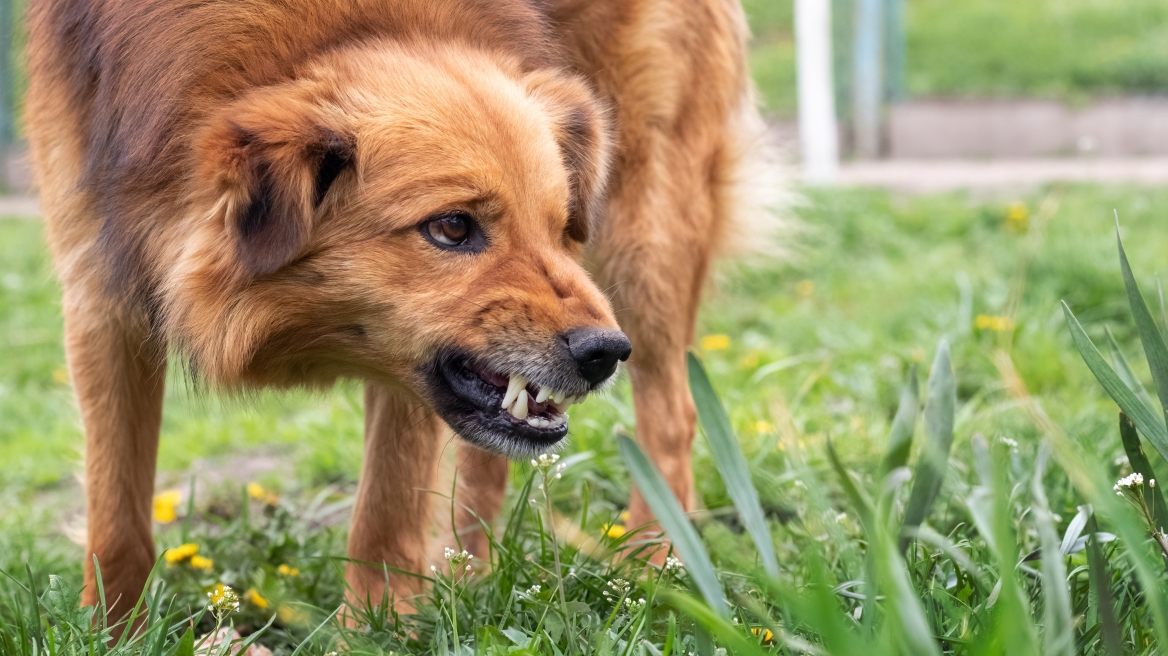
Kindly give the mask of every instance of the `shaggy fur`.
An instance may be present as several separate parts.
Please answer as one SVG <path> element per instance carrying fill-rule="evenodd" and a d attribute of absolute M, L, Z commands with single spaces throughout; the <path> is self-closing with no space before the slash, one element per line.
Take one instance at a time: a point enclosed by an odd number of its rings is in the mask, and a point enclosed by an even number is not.
<path fill-rule="evenodd" d="M 50 244 L 63 290 L 67 358 L 85 425 L 88 552 L 100 558 L 107 599 L 135 599 L 154 561 L 150 507 L 167 356 L 176 354 L 210 387 L 227 391 L 264 386 L 325 386 L 344 376 L 366 380 L 366 455 L 350 540 L 352 558 L 418 571 L 424 563 L 427 498 L 447 422 L 477 444 L 461 443 L 460 523 L 470 526 L 497 513 L 507 471 L 502 452 L 515 454 L 551 446 L 518 439 L 503 440 L 449 409 L 433 373 L 455 356 L 486 371 L 520 373 L 573 393 L 594 390 L 565 363 L 564 334 L 579 328 L 622 328 L 629 337 L 639 440 L 688 509 L 694 503 L 690 453 L 696 415 L 687 388 L 684 357 L 710 261 L 728 233 L 745 131 L 756 123 L 745 66 L 743 16 L 734 0 L 56 0 L 30 2 L 28 129 Z M 478 243 L 473 252 L 444 250 L 422 236 L 428 221 L 454 213 L 474 218 Z M 348 575 L 357 596 L 381 597 L 382 570 L 352 565 Z M 642 499 L 631 503 L 633 525 L 652 520 Z M 91 558 L 86 558 L 86 603 L 96 599 Z M 412 579 L 393 579 L 398 596 L 418 590 Z M 471 550 L 483 552 L 482 535 L 472 535 Z"/>

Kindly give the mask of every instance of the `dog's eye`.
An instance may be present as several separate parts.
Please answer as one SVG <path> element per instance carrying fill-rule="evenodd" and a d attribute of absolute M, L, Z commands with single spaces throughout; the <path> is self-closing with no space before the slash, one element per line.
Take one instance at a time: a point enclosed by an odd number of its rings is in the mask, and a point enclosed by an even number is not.
<path fill-rule="evenodd" d="M 422 232 L 426 239 L 436 246 L 445 250 L 476 252 L 480 251 L 486 244 L 485 235 L 471 216 L 462 212 L 456 212 L 438 216 L 427 221 L 420 226 Z"/>

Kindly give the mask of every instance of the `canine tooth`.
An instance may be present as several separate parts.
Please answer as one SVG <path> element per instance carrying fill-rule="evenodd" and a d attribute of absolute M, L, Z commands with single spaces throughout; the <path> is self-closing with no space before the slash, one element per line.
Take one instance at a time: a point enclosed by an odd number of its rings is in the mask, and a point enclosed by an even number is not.
<path fill-rule="evenodd" d="M 519 375 L 514 375 L 510 377 L 507 390 L 501 405 L 502 407 L 507 408 L 511 406 L 518 397 L 519 393 L 526 387 L 527 381 L 526 377 Z"/>
<path fill-rule="evenodd" d="M 555 390 L 551 393 L 550 397 L 554 405 L 558 405 L 562 403 L 565 397 L 565 393 L 559 390 Z"/>
<path fill-rule="evenodd" d="M 521 389 L 510 411 L 512 415 L 521 420 L 527 418 L 528 414 L 528 395 L 525 389 Z"/>
<path fill-rule="evenodd" d="M 539 391 L 535 399 L 536 403 L 542 403 L 548 399 L 551 395 L 551 389 L 544 387 L 540 387 Z"/>

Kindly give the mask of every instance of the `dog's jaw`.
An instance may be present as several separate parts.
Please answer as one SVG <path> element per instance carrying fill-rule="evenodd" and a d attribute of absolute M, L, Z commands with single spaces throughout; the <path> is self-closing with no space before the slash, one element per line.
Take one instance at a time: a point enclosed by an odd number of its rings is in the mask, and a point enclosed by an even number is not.
<path fill-rule="evenodd" d="M 524 367 L 522 373 L 505 374 L 475 358 L 456 352 L 442 352 L 425 369 L 425 380 L 430 399 L 438 413 L 456 433 L 484 450 L 514 458 L 518 458 L 555 450 L 568 433 L 568 406 L 583 401 L 591 390 L 582 380 L 567 380 L 549 365 Z"/>

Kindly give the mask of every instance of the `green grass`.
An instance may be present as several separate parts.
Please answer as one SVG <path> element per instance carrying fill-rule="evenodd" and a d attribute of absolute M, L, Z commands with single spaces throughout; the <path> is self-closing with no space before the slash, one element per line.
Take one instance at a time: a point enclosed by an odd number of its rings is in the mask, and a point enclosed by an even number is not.
<path fill-rule="evenodd" d="M 906 0 L 906 90 L 910 97 L 1038 97 L 1080 102 L 1090 97 L 1112 94 L 1168 94 L 1168 3 L 1152 0 Z M 748 0 L 744 2 L 755 38 L 751 50 L 752 69 L 765 103 L 772 112 L 789 117 L 796 110 L 792 0 Z M 837 39 L 846 38 L 850 29 L 850 1 L 834 2 Z M 847 41 L 837 42 L 837 50 L 849 52 Z"/>
<path fill-rule="evenodd" d="M 725 267 L 708 294 L 698 334 L 730 336 L 728 349 L 698 351 L 738 436 L 781 571 L 777 589 L 762 578 L 748 515 L 738 516 L 705 440 L 697 441 L 698 496 L 706 510 L 696 525 L 739 621 L 849 654 L 830 634 L 841 626 L 877 653 L 894 653 L 910 641 L 904 611 L 881 605 L 864 608 L 872 623 L 850 619 L 863 602 L 831 590 L 870 577 L 881 590 L 911 589 L 944 653 L 989 653 L 1014 630 L 1042 645 L 1048 600 L 1036 576 L 1056 560 L 1021 562 L 1053 530 L 1061 539 L 1084 502 L 1095 501 L 1102 529 L 1121 536 L 1101 549 L 1127 651 L 1152 654 L 1161 644 L 1130 544 L 1143 544 L 1127 515 L 1098 503 L 1081 481 L 1126 475 L 1115 409 L 1074 348 L 1058 302 L 1065 299 L 1100 347 L 1108 324 L 1142 380 L 1149 383 L 1114 250 L 1112 209 L 1118 209 L 1133 270 L 1146 293 L 1166 271 L 1168 189 L 1073 187 L 1028 196 L 1029 222 L 1007 220 L 1007 202 L 956 195 L 905 197 L 869 190 L 812 191 L 800 213 L 810 227 L 797 262 Z M 159 569 L 158 603 L 177 593 L 162 654 L 170 655 L 208 587 L 225 581 L 241 592 L 254 588 L 270 605 L 264 610 L 245 600 L 235 622 L 246 632 L 258 628 L 279 606 L 287 609 L 259 639 L 279 653 L 289 653 L 335 610 L 343 593 L 344 513 L 360 463 L 360 392 L 354 383 L 323 394 L 266 394 L 246 403 L 191 395 L 176 374 L 168 391 L 160 463 L 185 490 L 191 468 L 201 472 L 199 504 L 178 522 L 158 527 L 161 547 L 194 542 L 215 563 L 208 572 L 183 565 Z M 327 624 L 300 653 L 317 654 L 336 649 L 365 653 L 450 653 L 454 628 L 482 654 L 527 646 L 528 653 L 565 653 L 571 643 L 588 653 L 636 653 L 643 638 L 659 653 L 671 639 L 676 653 L 705 653 L 700 623 L 732 649 L 735 640 L 689 601 L 690 576 L 644 583 L 634 559 L 614 559 L 602 531 L 626 505 L 630 480 L 614 434 L 635 429 L 627 383 L 606 398 L 591 400 L 575 413 L 563 479 L 550 488 L 555 512 L 602 546 L 589 556 L 576 535 L 559 543 L 568 613 L 555 594 L 558 577 L 541 493 L 528 487 L 532 467 L 516 464 L 508 504 L 512 530 L 499 532 L 493 572 L 456 586 L 455 613 L 446 580 L 431 589 L 418 614 L 361 634 Z M 52 590 L 41 607 L 61 627 L 80 579 L 80 549 L 64 535 L 80 505 L 75 480 L 82 440 L 68 385 L 63 381 L 58 298 L 37 221 L 0 219 L 0 509 L 0 568 L 27 586 L 26 565 L 38 591 Z M 909 368 L 917 364 L 923 385 L 940 338 L 950 342 L 957 402 L 948 474 L 924 522 L 968 555 L 972 571 L 925 543 L 913 547 L 898 571 L 892 534 L 862 527 L 864 513 L 827 455 L 827 437 L 863 493 L 878 501 L 890 427 Z M 979 316 L 1007 316 L 1013 306 L 1017 329 L 1007 352 L 1036 404 L 1065 435 L 1041 479 L 1045 507 L 1032 484 L 1043 431 L 994 363 L 1003 335 L 977 325 Z M 1084 550 L 1065 558 L 1076 653 L 1103 653 Z M 11 579 L 0 583 L 0 652 L 27 654 L 9 627 L 33 610 L 30 594 Z M 274 506 L 242 501 L 241 466 L 265 457 L 285 464 L 260 478 L 283 498 Z M 603 593 L 617 577 L 632 582 L 629 593 L 646 607 L 617 610 Z M 886 500 L 882 516 L 892 521 L 909 497 L 910 482 Z M 996 580 L 1012 571 L 994 606 L 987 607 Z M 1146 448 L 1151 468 L 1168 471 L 1157 452 Z M 926 431 L 919 429 L 911 464 L 918 463 Z M 199 636 L 214 625 L 209 614 L 196 618 Z M 281 563 L 301 569 L 297 577 L 281 576 Z M 1034 521 L 1048 505 L 1050 526 Z M 884 570 L 867 565 L 878 554 Z"/>

